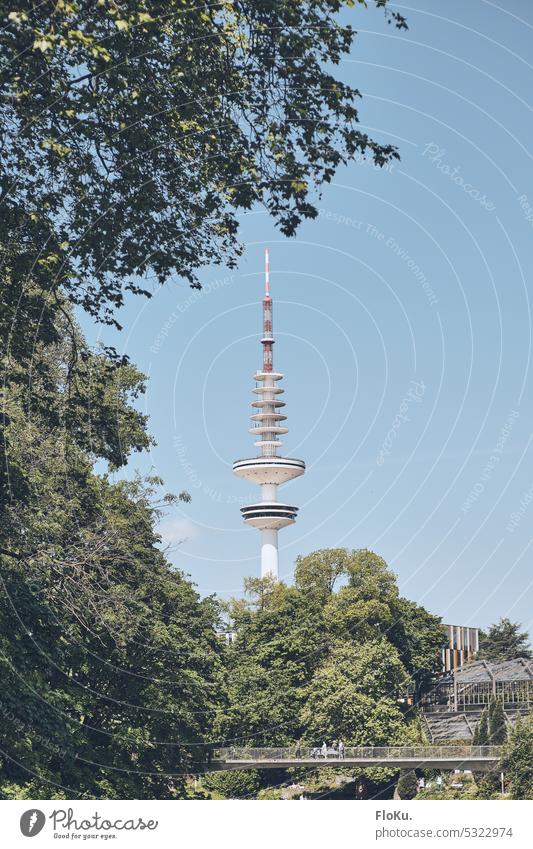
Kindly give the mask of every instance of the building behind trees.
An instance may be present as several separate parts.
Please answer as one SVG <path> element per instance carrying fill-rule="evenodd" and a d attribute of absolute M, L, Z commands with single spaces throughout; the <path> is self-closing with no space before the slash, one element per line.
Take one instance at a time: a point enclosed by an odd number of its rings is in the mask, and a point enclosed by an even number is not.
<path fill-rule="evenodd" d="M 445 674 L 423 694 L 420 702 L 425 730 L 432 741 L 448 739 L 472 739 L 483 712 L 491 703 L 497 702 L 501 704 L 508 723 L 513 723 L 517 716 L 529 713 L 533 708 L 533 661 L 528 658 L 518 658 L 513 660 L 494 663 L 484 660 L 476 660 Z"/>

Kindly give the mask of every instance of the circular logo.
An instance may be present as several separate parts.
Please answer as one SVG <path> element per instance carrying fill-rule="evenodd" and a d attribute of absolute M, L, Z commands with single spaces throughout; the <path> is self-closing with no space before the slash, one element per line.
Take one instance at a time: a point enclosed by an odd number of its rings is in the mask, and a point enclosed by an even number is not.
<path fill-rule="evenodd" d="M 40 833 L 44 826 L 46 819 L 45 815 L 41 810 L 35 809 L 29 809 L 23 813 L 20 819 L 20 829 L 23 835 L 27 837 L 33 837 Z"/>

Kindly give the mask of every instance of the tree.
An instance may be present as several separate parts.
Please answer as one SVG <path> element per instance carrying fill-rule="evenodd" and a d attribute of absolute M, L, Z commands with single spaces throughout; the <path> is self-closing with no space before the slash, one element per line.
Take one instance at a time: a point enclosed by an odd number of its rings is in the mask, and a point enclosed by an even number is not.
<path fill-rule="evenodd" d="M 418 780 L 416 774 L 413 770 L 405 770 L 401 772 L 399 782 L 398 780 L 397 791 L 401 800 L 411 800 L 415 798 L 418 792 Z"/>
<path fill-rule="evenodd" d="M 406 673 L 394 649 L 384 641 L 377 643 L 366 643 L 356 646 L 350 644 L 337 646 L 315 673 L 307 688 L 307 699 L 301 716 L 306 735 L 311 742 L 341 738 L 349 745 L 385 745 L 403 741 L 408 736 L 403 717 L 397 702 L 397 695 L 405 681 Z"/>
<path fill-rule="evenodd" d="M 473 745 L 483 746 L 488 745 L 489 740 L 488 719 L 488 710 L 484 709 L 481 715 L 480 720 L 475 729 L 473 737 Z"/>
<path fill-rule="evenodd" d="M 392 606 L 398 596 L 395 577 L 381 557 L 368 550 L 324 549 L 297 559 L 295 573 L 295 585 L 318 609 L 322 610 L 327 630 L 336 636 L 351 634 L 355 638 L 371 638 L 386 631 L 393 623 Z M 338 584 L 338 591 L 333 591 Z"/>
<path fill-rule="evenodd" d="M 385 698 L 375 701 L 361 693 L 358 689 L 345 679 L 329 670 L 329 675 L 323 674 L 319 680 L 325 687 L 325 692 L 310 688 L 310 694 L 302 715 L 309 740 L 317 743 L 322 740 L 343 739 L 348 745 L 361 746 L 378 746 L 393 745 L 405 742 L 406 734 L 404 720 L 401 712 L 393 700 Z"/>
<path fill-rule="evenodd" d="M 306 596 L 280 582 L 253 579 L 246 582 L 247 599 L 230 602 L 227 612 L 231 623 L 229 627 L 236 632 L 236 638 L 227 650 L 227 681 L 228 703 L 221 712 L 216 732 L 217 736 L 227 741 L 257 745 L 277 745 L 300 738 L 302 731 L 299 713 L 304 700 L 304 688 L 318 662 L 324 638 L 320 625 L 320 618 Z"/>
<path fill-rule="evenodd" d="M 122 303 L 124 290 L 148 291 L 139 278 L 152 273 L 162 282 L 175 271 L 198 287 L 197 269 L 208 262 L 235 262 L 239 211 L 262 202 L 285 235 L 292 235 L 301 220 L 317 216 L 312 191 L 331 180 L 336 168 L 356 154 L 366 154 L 379 166 L 398 156 L 393 146 L 376 142 L 358 128 L 357 91 L 330 73 L 349 51 L 356 35 L 351 26 L 339 23 L 338 14 L 343 6 L 365 5 L 362 0 L 279 0 L 275 3 L 253 0 L 207 6 L 173 0 L 126 0 L 122 3 L 54 0 L 36 4 L 23 0 L 16 4 L 0 2 L 0 45 L 5 67 L 0 78 L 0 102 L 3 157 L 0 178 L 2 265 L 16 291 L 31 278 L 46 298 L 62 288 L 71 300 L 111 323 L 114 308 Z M 400 29 L 406 26 L 403 16 L 388 9 L 388 0 L 373 0 Z"/>
<path fill-rule="evenodd" d="M 246 581 L 246 598 L 230 602 L 227 612 L 229 629 L 237 634 L 227 653 L 227 680 L 228 704 L 222 711 L 217 734 L 221 739 L 253 745 L 279 745 L 304 738 L 310 743 L 342 736 L 346 742 L 375 744 L 409 740 L 419 737 L 414 721 L 400 709 L 400 699 L 412 686 L 416 663 L 422 658 L 426 671 L 437 665 L 443 634 L 437 618 L 405 600 L 403 609 L 415 624 L 409 630 L 398 623 L 400 601 L 394 575 L 381 557 L 367 550 L 332 549 L 318 551 L 297 559 L 294 587 L 258 579 Z M 408 659 L 411 670 L 402 661 L 402 655 Z"/>
<path fill-rule="evenodd" d="M 524 718 L 518 718 L 509 735 L 509 739 L 501 765 L 510 784 L 510 790 L 511 798 L 519 800 L 533 800 L 533 713 Z"/>
<path fill-rule="evenodd" d="M 473 738 L 473 744 L 482 746 L 487 745 L 501 745 L 507 740 L 507 727 L 505 713 L 503 703 L 500 699 L 493 698 L 487 707 L 482 712 L 479 722 L 476 727 Z"/>
<path fill-rule="evenodd" d="M 47 343 L 35 342 L 32 358 L 32 395 L 17 380 L 17 367 L 3 392 L 5 446 L 3 486 L 3 521 L 0 527 L 0 674 L 3 684 L 0 731 L 0 795 L 21 798 L 173 798 L 184 794 L 184 773 L 202 769 L 222 691 L 222 646 L 214 633 L 219 611 L 211 598 L 201 601 L 191 585 L 164 560 L 155 526 L 168 499 L 158 499 L 159 479 L 114 482 L 91 471 L 96 458 L 115 468 L 123 464 L 131 452 L 149 445 L 145 418 L 131 405 L 145 380 L 132 366 L 113 363 L 104 354 L 89 351 L 65 304 L 64 325 Z"/>
<path fill-rule="evenodd" d="M 314 596 L 325 603 L 333 593 L 339 578 L 347 578 L 349 565 L 351 561 L 351 553 L 346 549 L 323 549 L 304 556 L 297 557 L 295 565 L 295 585 L 301 591 Z"/>
<path fill-rule="evenodd" d="M 319 690 L 321 685 L 320 678 L 328 675 L 330 671 L 338 674 L 352 683 L 358 691 L 376 700 L 383 697 L 395 699 L 402 695 L 409 681 L 409 677 L 400 659 L 397 651 L 384 637 L 359 644 L 345 641 L 340 641 L 332 647 L 326 659 L 316 672 L 311 686 Z"/>
<path fill-rule="evenodd" d="M 473 739 L 473 745 L 485 746 L 490 745 L 499 746 L 504 744 L 507 739 L 507 728 L 503 703 L 497 699 L 492 699 L 488 706 L 483 710 L 480 720 L 474 732 Z M 489 773 L 474 773 L 474 777 L 479 790 L 479 797 L 489 799 L 499 797 L 500 789 L 499 775 L 493 771 Z"/>
<path fill-rule="evenodd" d="M 505 713 L 503 703 L 500 699 L 493 698 L 490 703 L 488 710 L 488 742 L 490 745 L 497 746 L 504 744 L 507 738 L 507 729 Z"/>
<path fill-rule="evenodd" d="M 410 600 L 400 597 L 392 603 L 393 624 L 388 633 L 388 637 L 398 651 L 403 664 L 413 680 L 415 692 L 419 692 L 430 685 L 440 673 L 442 668 L 442 650 L 447 644 L 447 638 L 444 630 L 441 626 L 441 618 L 430 613 L 423 607 Z"/>
<path fill-rule="evenodd" d="M 7 692 L 3 699 L 2 748 L 6 756 L 0 775 L 0 784 L 14 782 L 23 787 L 30 783 L 34 797 L 49 798 L 55 787 L 64 788 L 67 798 L 80 795 L 90 798 L 171 798 L 182 793 L 184 773 L 202 768 L 222 685 L 220 647 L 214 631 L 216 612 L 210 600 L 202 601 L 179 573 L 172 572 L 154 545 L 151 512 L 139 484 L 111 486 L 106 481 L 92 481 L 95 509 L 104 513 L 92 526 L 84 516 L 70 545 L 56 537 L 21 564 L 2 557 L 1 564 L 4 592 L 0 602 L 1 674 Z"/>
<path fill-rule="evenodd" d="M 480 634 L 478 658 L 490 661 L 499 662 L 521 658 L 531 659 L 533 655 L 529 643 L 529 636 L 527 632 L 520 632 L 521 623 L 512 623 L 508 618 L 502 618 L 490 627 L 488 632 Z"/>
<path fill-rule="evenodd" d="M 368 550 L 329 549 L 321 550 L 296 559 L 295 582 L 298 589 L 315 602 L 317 609 L 322 611 L 329 630 L 335 635 L 344 637 L 351 634 L 354 639 L 372 639 L 383 633 L 396 648 L 417 690 L 429 684 L 441 670 L 441 650 L 446 644 L 446 636 L 440 624 L 441 620 L 414 602 L 399 597 L 395 577 L 381 557 Z"/>

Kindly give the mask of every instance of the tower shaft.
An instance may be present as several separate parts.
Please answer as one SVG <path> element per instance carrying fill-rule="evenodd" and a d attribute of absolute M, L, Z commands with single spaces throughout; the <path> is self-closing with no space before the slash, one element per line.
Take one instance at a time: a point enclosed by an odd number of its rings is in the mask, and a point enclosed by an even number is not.
<path fill-rule="evenodd" d="M 274 577 L 277 581 L 279 574 L 278 536 L 278 530 L 266 528 L 261 531 L 261 578 Z"/>

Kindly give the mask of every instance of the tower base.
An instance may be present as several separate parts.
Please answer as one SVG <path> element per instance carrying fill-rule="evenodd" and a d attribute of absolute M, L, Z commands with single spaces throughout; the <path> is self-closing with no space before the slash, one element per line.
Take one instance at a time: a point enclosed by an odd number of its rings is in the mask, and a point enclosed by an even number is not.
<path fill-rule="evenodd" d="M 263 529 L 261 532 L 262 541 L 261 542 L 261 578 L 272 577 L 278 581 L 278 531 L 274 529 Z"/>

